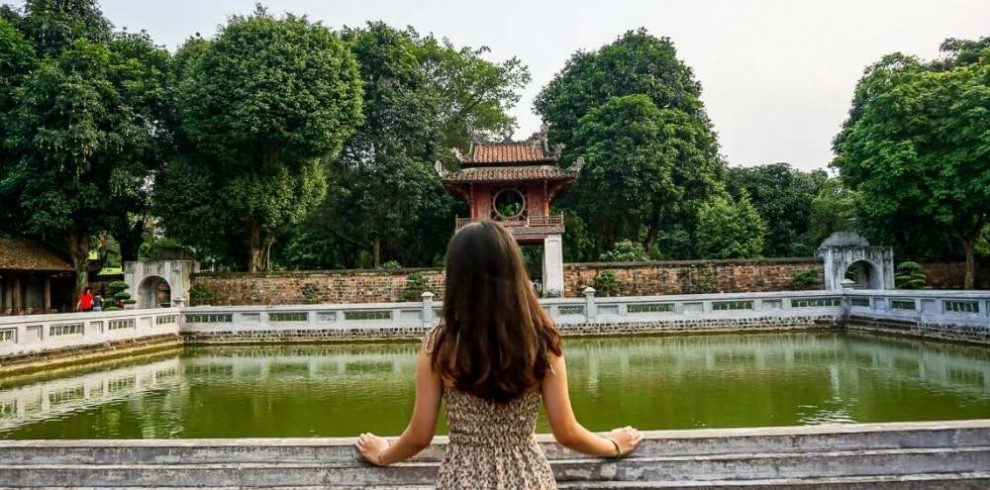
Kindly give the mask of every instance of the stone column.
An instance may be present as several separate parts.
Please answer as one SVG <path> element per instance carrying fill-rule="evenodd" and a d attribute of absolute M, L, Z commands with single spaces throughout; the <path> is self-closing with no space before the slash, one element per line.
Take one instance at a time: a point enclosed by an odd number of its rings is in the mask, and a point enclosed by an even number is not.
<path fill-rule="evenodd" d="M 562 234 L 553 234 L 548 236 L 544 239 L 543 262 L 543 289 L 545 297 L 560 297 L 564 296 L 564 286 L 562 247 Z"/>
<path fill-rule="evenodd" d="M 44 279 L 43 304 L 43 313 L 47 314 L 51 312 L 51 277 L 47 275 Z"/>
<path fill-rule="evenodd" d="M 19 276 L 15 276 L 13 282 L 13 295 L 12 307 L 14 315 L 18 315 L 22 312 L 23 299 L 24 301 L 21 282 L 21 278 Z"/>

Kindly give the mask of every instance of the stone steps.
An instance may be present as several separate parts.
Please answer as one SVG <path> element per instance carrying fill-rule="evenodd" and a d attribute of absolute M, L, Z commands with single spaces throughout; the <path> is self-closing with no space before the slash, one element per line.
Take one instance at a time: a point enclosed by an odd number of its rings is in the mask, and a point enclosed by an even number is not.
<path fill-rule="evenodd" d="M 581 456 L 552 443 L 548 436 L 539 436 L 562 489 L 734 488 L 765 489 L 785 487 L 806 488 L 990 488 L 990 420 L 952 422 L 871 424 L 831 426 L 646 432 L 648 437 L 635 453 L 619 461 Z M 0 488 L 184 489 L 189 488 L 243 489 L 266 488 L 301 490 L 324 488 L 422 489 L 431 487 L 446 438 L 438 438 L 438 442 L 412 461 L 382 469 L 370 467 L 356 456 L 352 439 L 264 439 L 84 441 L 0 441 Z"/>

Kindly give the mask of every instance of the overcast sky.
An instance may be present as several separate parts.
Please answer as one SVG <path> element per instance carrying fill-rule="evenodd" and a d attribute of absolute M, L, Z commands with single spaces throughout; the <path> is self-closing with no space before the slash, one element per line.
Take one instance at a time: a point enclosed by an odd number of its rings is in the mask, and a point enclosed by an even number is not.
<path fill-rule="evenodd" d="M 399 0 L 271 0 L 265 3 L 275 12 L 303 13 L 332 27 L 363 25 L 366 20 L 381 20 L 399 27 L 411 25 L 421 32 L 447 37 L 457 45 L 490 46 L 492 60 L 518 56 L 529 68 L 533 78 L 513 112 L 520 124 L 515 136 L 524 138 L 540 127 L 540 120 L 532 111 L 532 99 L 577 49 L 594 50 L 628 30 L 644 26 L 654 35 L 671 37 L 680 58 L 690 66 L 703 87 L 702 98 L 718 132 L 721 151 L 732 165 L 753 165 L 783 161 L 804 169 L 824 168 L 832 158 L 830 142 L 846 115 L 854 87 L 865 66 L 878 60 L 883 54 L 899 51 L 927 58 L 937 57 L 939 44 L 947 37 L 972 38 L 990 35 L 990 0 L 623 0 L 483 1 L 451 0 L 421 1 Z M 230 14 L 252 12 L 255 0 L 102 0 L 103 11 L 118 28 L 147 29 L 156 41 L 172 50 L 195 31 L 211 37 Z"/>

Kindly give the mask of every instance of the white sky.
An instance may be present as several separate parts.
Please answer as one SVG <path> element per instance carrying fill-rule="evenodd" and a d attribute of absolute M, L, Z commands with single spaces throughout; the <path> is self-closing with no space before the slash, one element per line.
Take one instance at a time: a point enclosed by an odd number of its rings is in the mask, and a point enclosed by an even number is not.
<path fill-rule="evenodd" d="M 539 128 L 540 120 L 532 111 L 532 99 L 577 49 L 594 50 L 626 31 L 643 26 L 656 36 L 668 36 L 703 87 L 702 98 L 718 132 L 721 151 L 732 165 L 752 165 L 784 161 L 803 169 L 823 168 L 831 159 L 831 141 L 847 113 L 855 85 L 864 68 L 889 52 L 900 51 L 928 58 L 937 57 L 939 44 L 947 37 L 975 39 L 990 34 L 990 0 L 608 0 L 499 1 L 457 0 L 412 1 L 408 0 L 270 0 L 265 2 L 273 12 L 303 13 L 332 27 L 363 25 L 367 20 L 381 20 L 399 27 L 411 25 L 421 32 L 449 38 L 455 45 L 490 46 L 492 60 L 518 56 L 529 68 L 533 78 L 513 112 L 520 124 L 515 136 L 524 138 Z M 255 0 L 102 0 L 103 11 L 118 28 L 147 29 L 156 41 L 172 50 L 195 31 L 211 37 L 229 14 L 252 12 Z"/>

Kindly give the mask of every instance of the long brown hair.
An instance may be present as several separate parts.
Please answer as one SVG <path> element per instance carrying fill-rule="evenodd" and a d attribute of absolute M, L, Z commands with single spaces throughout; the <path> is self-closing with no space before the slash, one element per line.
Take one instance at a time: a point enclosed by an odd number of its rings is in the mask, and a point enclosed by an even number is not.
<path fill-rule="evenodd" d="M 561 355 L 561 339 L 553 321 L 539 303 L 530 283 L 516 241 L 504 227 L 492 221 L 484 221 L 466 226 L 457 232 L 449 243 L 446 258 L 445 291 L 443 301 L 443 322 L 435 334 L 431 361 L 434 371 L 457 389 L 495 402 L 506 402 L 516 398 L 537 386 L 549 370 L 549 354 Z"/>

